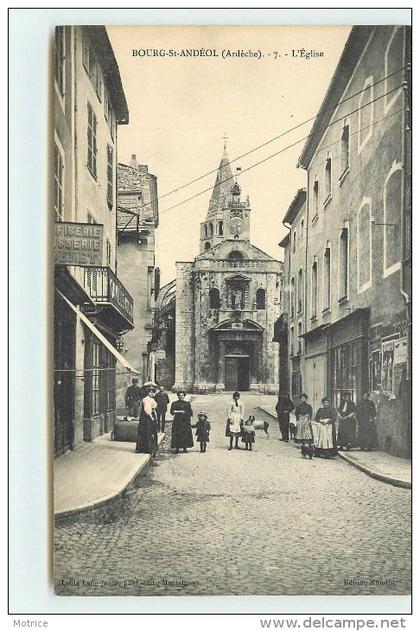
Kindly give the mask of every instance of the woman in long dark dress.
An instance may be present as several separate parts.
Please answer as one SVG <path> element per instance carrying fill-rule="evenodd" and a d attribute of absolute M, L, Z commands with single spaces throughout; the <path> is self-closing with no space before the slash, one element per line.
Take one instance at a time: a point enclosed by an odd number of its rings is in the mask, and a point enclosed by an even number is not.
<path fill-rule="evenodd" d="M 377 448 L 377 434 L 375 422 L 376 412 L 376 408 L 374 402 L 369 399 L 369 392 L 365 392 L 357 407 L 358 427 L 358 444 L 361 450 L 367 449 L 369 451 Z"/>
<path fill-rule="evenodd" d="M 186 392 L 182 391 L 177 392 L 178 400 L 172 403 L 170 409 L 170 414 L 173 415 L 172 429 L 171 444 L 171 448 L 175 449 L 177 454 L 181 448 L 185 453 L 189 447 L 193 447 L 193 437 L 191 424 L 191 420 L 193 413 L 190 403 L 184 400 Z"/>
<path fill-rule="evenodd" d="M 335 423 L 337 414 L 335 409 L 331 406 L 328 398 L 324 397 L 322 400 L 322 407 L 318 409 L 315 418 L 315 423 L 318 427 L 315 433 L 316 437 L 314 444 L 315 450 L 315 456 L 326 458 L 334 458 L 337 454 L 336 432 Z"/>
<path fill-rule="evenodd" d="M 356 404 L 351 400 L 351 396 L 349 392 L 344 392 L 338 410 L 339 423 L 337 437 L 337 445 L 339 450 L 345 449 L 349 450 L 356 445 Z"/>
<path fill-rule="evenodd" d="M 150 454 L 154 453 L 157 447 L 157 421 L 156 410 L 157 404 L 154 398 L 155 390 L 152 386 L 145 387 L 146 396 L 143 397 L 140 404 L 140 415 L 138 429 L 136 448 L 136 453 L 146 453 Z"/>

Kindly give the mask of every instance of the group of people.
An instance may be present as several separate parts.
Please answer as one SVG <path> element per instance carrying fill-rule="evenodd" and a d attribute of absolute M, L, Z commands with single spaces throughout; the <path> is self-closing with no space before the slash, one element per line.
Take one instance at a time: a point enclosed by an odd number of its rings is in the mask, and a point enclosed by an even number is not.
<path fill-rule="evenodd" d="M 290 434 L 302 447 L 302 455 L 306 449 L 313 455 L 325 458 L 335 457 L 338 450 L 349 450 L 357 446 L 362 450 L 374 450 L 377 446 L 377 440 L 375 420 L 376 408 L 367 391 L 360 401 L 357 405 L 352 401 L 350 392 L 344 392 L 337 410 L 332 406 L 328 397 L 322 398 L 322 405 L 314 416 L 312 407 L 308 402 L 308 395 L 301 393 L 299 404 L 295 406 L 287 393 L 283 392 L 278 397 L 276 408 L 282 440 L 288 442 Z M 135 377 L 126 393 L 126 404 L 130 417 L 139 418 L 136 453 L 154 453 L 157 447 L 158 431 L 164 432 L 169 398 L 163 387 L 150 383 L 138 387 L 138 381 Z M 170 413 L 173 417 L 171 439 L 171 446 L 177 454 L 194 446 L 193 428 L 202 453 L 206 452 L 210 436 L 211 425 L 205 412 L 199 412 L 196 424 L 192 423 L 193 411 L 189 402 L 185 400 L 186 392 L 181 390 L 177 394 L 177 400 L 170 405 Z M 244 406 L 240 399 L 240 393 L 235 391 L 227 411 L 225 436 L 229 438 L 229 450 L 239 449 L 239 439 L 245 446 L 246 450 L 251 451 L 255 438 L 255 419 L 252 415 L 245 421 Z M 296 422 L 291 424 L 290 414 L 294 409 Z"/>
<path fill-rule="evenodd" d="M 163 432 L 169 403 L 169 398 L 163 387 L 152 383 L 147 383 L 140 387 L 135 377 L 126 392 L 125 402 L 130 417 L 139 419 L 136 449 L 136 453 L 154 453 L 157 447 L 158 431 Z M 169 412 L 172 416 L 171 448 L 178 454 L 182 449 L 183 453 L 194 446 L 194 442 L 192 430 L 195 429 L 196 440 L 199 444 L 201 453 L 206 452 L 210 437 L 211 426 L 206 413 L 202 411 L 198 413 L 196 424 L 192 423 L 193 411 L 190 403 L 185 400 L 186 392 L 181 390 L 177 394 L 177 399 L 171 403 Z M 255 439 L 254 416 L 244 420 L 244 407 L 240 399 L 240 395 L 237 391 L 233 393 L 232 402 L 228 408 L 225 434 L 229 439 L 229 450 L 239 448 L 239 438 L 244 443 L 246 450 L 251 451 Z"/>
<path fill-rule="evenodd" d="M 135 452 L 140 453 L 154 453 L 157 447 L 158 431 L 164 432 L 168 407 L 170 401 L 168 395 L 162 386 L 159 387 L 152 383 L 147 383 L 140 387 L 137 378 L 133 378 L 132 385 L 127 388 L 125 399 L 126 406 L 130 417 L 139 419 L 136 447 Z M 181 449 L 185 452 L 194 445 L 192 429 L 196 428 L 196 436 L 199 443 L 201 452 L 205 452 L 207 443 L 209 442 L 210 424 L 205 413 L 200 411 L 196 425 L 191 424 L 193 413 L 190 403 L 185 400 L 186 392 L 178 391 L 178 400 L 172 402 L 169 412 L 173 416 L 172 427 L 171 446 L 178 454 Z"/>
<path fill-rule="evenodd" d="M 281 440 L 288 441 L 291 433 L 296 442 L 301 443 L 304 449 L 313 450 L 314 455 L 325 458 L 335 457 L 338 450 L 349 450 L 357 446 L 362 450 L 374 450 L 377 446 L 377 438 L 375 421 L 376 413 L 375 405 L 368 392 L 364 393 L 361 400 L 357 405 L 352 401 L 350 392 L 344 392 L 337 410 L 332 406 L 328 397 L 322 398 L 322 405 L 314 416 L 312 407 L 308 402 L 308 396 L 303 392 L 300 397 L 300 402 L 296 407 L 287 394 L 283 392 L 279 396 L 276 407 L 280 430 L 282 436 Z M 295 410 L 296 425 L 292 426 L 290 422 L 290 413 Z"/>

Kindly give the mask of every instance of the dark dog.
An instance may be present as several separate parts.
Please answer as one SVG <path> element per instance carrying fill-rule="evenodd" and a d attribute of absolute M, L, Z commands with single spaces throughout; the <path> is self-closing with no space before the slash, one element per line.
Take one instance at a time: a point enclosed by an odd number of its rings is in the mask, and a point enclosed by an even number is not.
<path fill-rule="evenodd" d="M 308 445 L 302 444 L 301 447 L 301 457 L 306 459 L 307 455 L 311 461 L 312 458 L 314 453 L 314 449 L 312 445 Z"/>

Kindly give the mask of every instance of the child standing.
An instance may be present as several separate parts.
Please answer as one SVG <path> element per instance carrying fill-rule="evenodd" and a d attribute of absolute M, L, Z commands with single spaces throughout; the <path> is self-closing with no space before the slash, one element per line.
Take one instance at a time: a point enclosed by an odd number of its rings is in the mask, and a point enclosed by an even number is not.
<path fill-rule="evenodd" d="M 246 450 L 252 450 L 252 445 L 255 441 L 255 429 L 253 425 L 254 417 L 250 416 L 245 422 L 242 427 L 243 431 L 241 440 L 245 445 Z"/>
<path fill-rule="evenodd" d="M 198 415 L 198 420 L 196 424 L 191 427 L 196 428 L 196 432 L 197 440 L 200 444 L 200 452 L 206 452 L 206 446 L 209 441 L 209 434 L 211 427 L 207 416 L 205 412 L 200 412 Z"/>

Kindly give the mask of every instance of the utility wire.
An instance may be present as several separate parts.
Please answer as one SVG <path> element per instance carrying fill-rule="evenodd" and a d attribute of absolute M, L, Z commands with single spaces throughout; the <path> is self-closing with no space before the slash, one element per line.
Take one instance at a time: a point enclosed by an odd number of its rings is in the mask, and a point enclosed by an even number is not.
<path fill-rule="evenodd" d="M 260 165 L 274 157 L 301 143 L 311 137 L 314 134 L 310 134 L 302 138 L 263 159 L 243 169 L 236 174 L 222 180 L 218 183 L 219 185 L 240 176 L 244 173 Z M 401 88 L 403 84 L 402 84 L 389 91 L 350 112 L 326 126 L 323 130 L 324 131 L 341 121 L 344 120 L 353 114 L 370 105 Z M 179 202 L 159 212 L 160 215 L 165 213 L 214 189 L 214 186 L 210 186 L 194 195 Z"/>
<path fill-rule="evenodd" d="M 271 143 L 298 129 L 308 123 L 315 120 L 330 110 L 335 110 L 338 106 L 363 93 L 366 89 L 363 89 L 330 106 L 332 107 L 322 109 L 314 116 L 302 122 L 257 146 L 231 160 L 226 164 L 230 165 Z M 148 204 L 143 204 L 138 207 L 140 209 L 157 202 L 174 193 L 178 192 L 191 185 L 218 171 L 218 167 L 196 178 L 149 201 Z M 371 85 L 372 88 L 393 76 L 405 70 L 408 66 L 408 63 L 399 69 L 383 77 Z M 132 219 L 131 217 L 129 221 L 124 227 L 127 227 Z M 127 209 L 120 209 L 123 210 L 127 213 Z M 135 212 L 133 216 L 137 216 Z"/>

